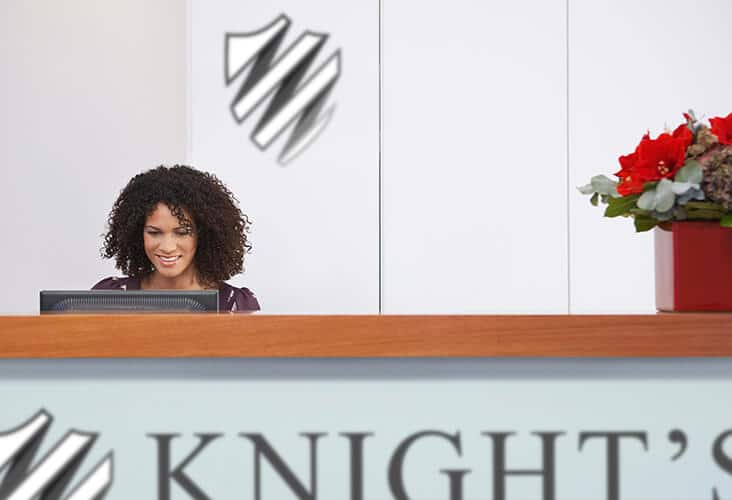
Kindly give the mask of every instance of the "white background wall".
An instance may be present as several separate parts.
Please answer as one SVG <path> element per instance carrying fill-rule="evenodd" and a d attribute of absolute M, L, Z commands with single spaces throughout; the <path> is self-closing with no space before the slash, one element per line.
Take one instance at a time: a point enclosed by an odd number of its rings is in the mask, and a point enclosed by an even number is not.
<path fill-rule="evenodd" d="M 653 312 L 652 241 L 649 234 L 635 235 L 630 220 L 607 220 L 574 189 L 595 174 L 616 172 L 618 156 L 632 151 L 643 133 L 677 125 L 688 106 L 708 117 L 732 112 L 732 73 L 726 53 L 732 38 L 725 21 L 732 18 L 732 4 L 725 0 L 682 1 L 574 0 L 503 2 L 455 1 L 447 9 L 422 2 L 281 2 L 278 6 L 229 1 L 209 2 L 64 2 L 6 0 L 1 5 L 4 28 L 0 33 L 3 109 L 0 149 L 3 155 L 0 204 L 0 270 L 8 285 L 2 293 L 2 313 L 35 313 L 38 289 L 86 288 L 114 270 L 98 257 L 105 217 L 117 192 L 135 172 L 186 158 L 202 169 L 213 171 L 232 187 L 255 222 L 254 246 L 245 274 L 231 281 L 254 288 L 268 312 L 376 312 L 399 313 L 532 313 Z M 289 167 L 279 168 L 273 160 L 281 144 L 262 154 L 248 140 L 252 122 L 235 125 L 227 108 L 233 93 L 223 85 L 223 38 L 225 31 L 246 31 L 263 26 L 283 11 L 294 20 L 286 45 L 307 28 L 332 34 L 316 64 L 338 47 L 343 49 L 345 71 L 330 100 L 339 106 L 333 120 L 316 143 Z"/>
<path fill-rule="evenodd" d="M 575 186 L 583 184 L 595 173 L 613 173 L 619 169 L 618 157 L 632 152 L 647 129 L 655 137 L 667 126 L 673 129 L 683 121 L 682 113 L 691 107 L 701 116 L 725 116 L 732 111 L 732 67 L 728 49 L 732 43 L 732 32 L 727 21 L 732 15 L 732 3 L 727 0 L 708 0 L 697 2 L 657 0 L 570 1 L 569 22 L 570 183 Z M 572 312 L 646 312 L 654 309 L 653 242 L 652 233 L 634 234 L 631 220 L 601 218 L 601 211 L 591 206 L 585 197 L 572 192 L 570 198 L 570 283 Z"/>
<path fill-rule="evenodd" d="M 121 188 L 138 171 L 164 163 L 181 162 L 185 156 L 185 10 L 179 0 L 126 0 L 122 2 L 83 0 L 60 2 L 49 0 L 3 0 L 0 4 L 0 57 L 2 102 L 0 128 L 0 239 L 1 313 L 37 313 L 40 289 L 87 289 L 103 277 L 115 274 L 112 264 L 99 258 L 106 216 Z"/>
<path fill-rule="evenodd" d="M 378 167 L 379 157 L 379 22 L 377 2 L 310 1 L 282 0 L 276 8 L 267 3 L 220 0 L 213 9 L 210 2 L 191 0 L 191 164 L 214 172 L 226 181 L 241 201 L 243 210 L 254 220 L 252 236 L 254 249 L 249 258 L 244 275 L 231 281 L 255 290 L 265 313 L 378 313 L 379 279 Z M 293 21 L 277 54 L 281 54 L 305 31 L 328 33 L 330 37 L 311 67 L 312 72 L 339 48 L 343 50 L 343 72 L 324 108 L 337 105 L 332 120 L 313 145 L 286 167 L 278 166 L 276 159 L 287 140 L 289 129 L 265 151 L 261 152 L 249 138 L 266 105 L 260 107 L 240 125 L 236 125 L 229 107 L 241 84 L 241 78 L 227 88 L 224 81 L 224 38 L 226 33 L 248 33 L 269 25 L 282 12 Z"/>
<path fill-rule="evenodd" d="M 448 10 L 443 3 L 411 1 L 385 2 L 383 21 L 383 198 L 383 310 L 388 313 L 550 313 L 567 311 L 566 96 L 565 0 L 500 2 L 454 1 Z"/>

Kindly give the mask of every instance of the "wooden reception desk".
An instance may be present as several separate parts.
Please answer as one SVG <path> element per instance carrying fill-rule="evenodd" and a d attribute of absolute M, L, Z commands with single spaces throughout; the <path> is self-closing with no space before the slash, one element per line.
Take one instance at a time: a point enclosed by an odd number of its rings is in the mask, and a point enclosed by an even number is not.
<path fill-rule="evenodd" d="M 655 315 L 435 316 L 310 316 L 238 315 L 92 315 L 0 316 L 0 358 L 94 358 L 285 357 L 339 358 L 360 357 L 689 357 L 732 357 L 732 314 L 659 314 Z"/>

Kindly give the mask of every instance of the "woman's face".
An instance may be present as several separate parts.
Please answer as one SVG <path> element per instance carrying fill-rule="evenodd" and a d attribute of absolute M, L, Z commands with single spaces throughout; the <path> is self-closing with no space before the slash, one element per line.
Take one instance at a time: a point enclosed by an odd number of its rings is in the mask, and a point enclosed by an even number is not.
<path fill-rule="evenodd" d="M 178 219 L 163 202 L 158 204 L 146 220 L 143 232 L 145 253 L 159 274 L 163 277 L 171 279 L 189 275 L 194 276 L 196 271 L 194 260 L 197 247 L 197 237 L 195 233 L 195 228 L 189 229 L 182 225 Z M 190 215 L 184 209 L 183 213 L 185 217 L 192 221 Z"/>

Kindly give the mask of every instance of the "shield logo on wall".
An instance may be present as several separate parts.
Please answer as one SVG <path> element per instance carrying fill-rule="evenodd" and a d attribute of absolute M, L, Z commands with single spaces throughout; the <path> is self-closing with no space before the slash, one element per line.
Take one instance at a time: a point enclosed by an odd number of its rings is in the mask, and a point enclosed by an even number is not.
<path fill-rule="evenodd" d="M 231 112 L 237 124 L 242 124 L 260 105 L 265 108 L 251 134 L 251 140 L 261 150 L 265 150 L 287 130 L 292 129 L 278 157 L 278 164 L 285 166 L 299 155 L 316 139 L 329 123 L 335 110 L 335 103 L 324 109 L 329 95 L 341 75 L 341 49 L 337 50 L 312 72 L 308 73 L 328 38 L 329 34 L 307 31 L 278 55 L 279 49 L 291 24 L 290 18 L 282 14 L 269 25 L 250 33 L 226 33 L 225 38 L 225 82 L 228 87 L 238 82 L 238 89 L 230 105 Z"/>

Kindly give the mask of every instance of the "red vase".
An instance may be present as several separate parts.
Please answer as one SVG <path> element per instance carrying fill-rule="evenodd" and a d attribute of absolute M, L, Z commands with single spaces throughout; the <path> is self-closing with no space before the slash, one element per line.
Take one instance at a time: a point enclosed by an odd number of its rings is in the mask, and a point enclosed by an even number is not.
<path fill-rule="evenodd" d="M 655 228 L 655 268 L 656 306 L 659 311 L 732 311 L 732 229 L 721 227 L 718 221 L 682 221 Z"/>

